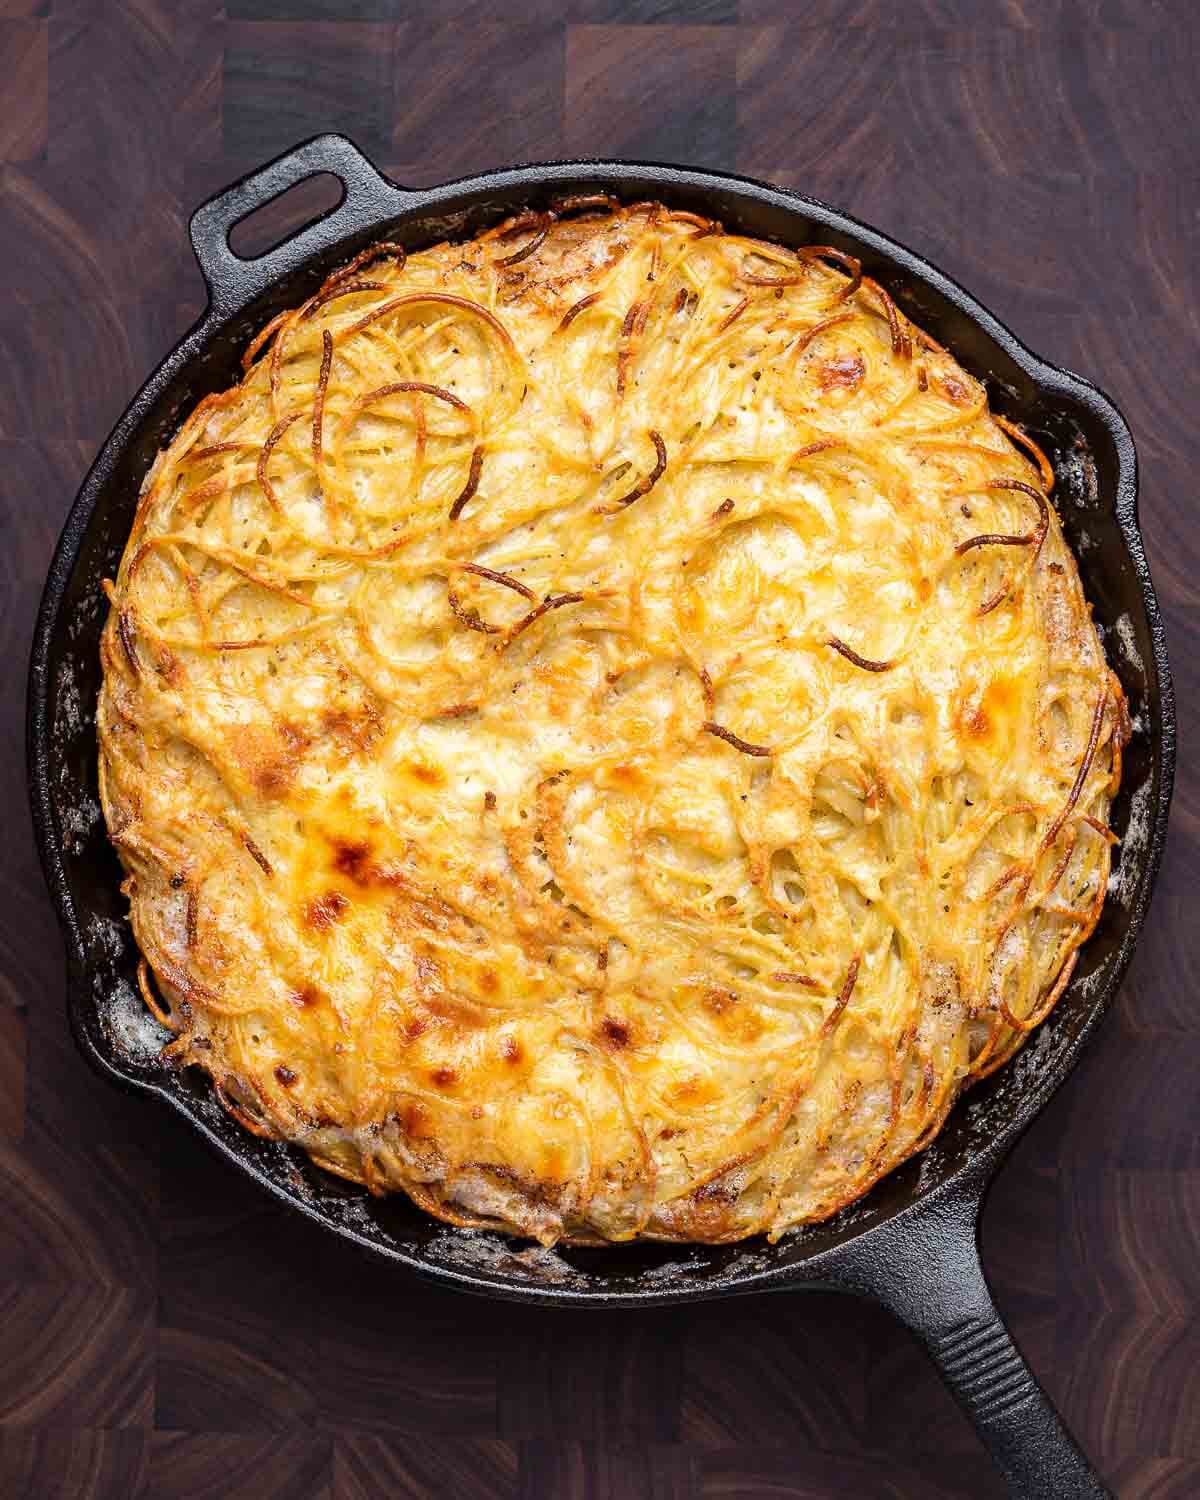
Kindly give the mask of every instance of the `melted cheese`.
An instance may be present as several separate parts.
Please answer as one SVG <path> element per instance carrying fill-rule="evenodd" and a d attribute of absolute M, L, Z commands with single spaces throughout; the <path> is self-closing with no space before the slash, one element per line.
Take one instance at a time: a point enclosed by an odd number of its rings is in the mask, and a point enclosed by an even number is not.
<path fill-rule="evenodd" d="M 753 242 L 652 204 L 579 217 L 524 217 L 469 244 L 369 254 L 255 341 L 242 385 L 202 402 L 152 468 L 111 599 L 99 717 L 103 805 L 127 872 L 132 922 L 176 1038 L 169 1051 L 210 1071 L 227 1106 L 251 1129 L 304 1144 L 318 1162 L 377 1191 L 401 1189 L 438 1216 L 553 1239 L 729 1239 L 828 1216 L 933 1137 L 961 1086 L 1003 1061 L 1051 1006 L 1104 900 L 1123 711 L 1039 469 L 988 413 L 985 392 L 841 257 Z"/>

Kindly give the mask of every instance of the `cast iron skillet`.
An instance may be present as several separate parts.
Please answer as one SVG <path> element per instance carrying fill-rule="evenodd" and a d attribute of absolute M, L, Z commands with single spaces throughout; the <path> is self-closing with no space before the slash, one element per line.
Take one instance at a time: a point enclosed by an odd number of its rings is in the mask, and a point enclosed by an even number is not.
<path fill-rule="evenodd" d="M 1175 756 L 1175 717 L 1162 624 L 1137 526 L 1135 452 L 1127 426 L 1111 402 L 1089 382 L 1042 362 L 954 282 L 899 245 L 821 203 L 739 177 L 658 165 L 592 161 L 520 167 L 421 191 L 402 190 L 380 175 L 348 139 L 330 134 L 307 142 L 202 205 L 189 229 L 211 299 L 203 318 L 145 384 L 115 428 L 83 484 L 55 553 L 37 623 L 29 683 L 28 746 L 31 798 L 44 872 L 61 920 L 68 954 L 68 1011 L 79 1049 L 106 1078 L 160 1098 L 188 1118 L 213 1147 L 279 1198 L 349 1241 L 450 1287 L 535 1303 L 615 1308 L 804 1287 L 838 1287 L 881 1300 L 917 1333 L 1018 1495 L 1060 1499 L 1107 1494 L 1014 1346 L 991 1300 L 977 1251 L 976 1226 L 986 1189 L 1009 1150 L 1068 1074 L 1115 992 L 1144 919 L 1165 838 Z M 1113 824 L 1122 837 L 1105 912 L 1057 1009 L 1012 1062 L 961 1100 L 934 1144 L 833 1219 L 767 1246 L 762 1240 L 722 1247 L 644 1245 L 554 1252 L 528 1248 L 495 1232 L 449 1230 L 397 1198 L 379 1201 L 318 1171 L 295 1149 L 259 1140 L 229 1122 L 203 1079 L 175 1075 L 158 1065 L 156 1032 L 131 987 L 136 956 L 97 799 L 94 717 L 104 605 L 98 581 L 116 571 L 141 481 L 155 453 L 201 396 L 233 383 L 244 345 L 275 312 L 298 304 L 338 264 L 371 241 L 389 237 L 411 246 L 473 234 L 517 210 L 567 193 L 601 190 L 631 201 L 656 196 L 723 221 L 726 227 L 789 244 L 828 243 L 856 255 L 910 315 L 986 382 L 995 409 L 1027 425 L 1050 454 L 1057 473 L 1056 500 L 1135 722 Z M 337 208 L 256 260 L 241 260 L 228 246 L 232 226 L 290 186 L 322 170 L 340 178 L 345 193 Z"/>

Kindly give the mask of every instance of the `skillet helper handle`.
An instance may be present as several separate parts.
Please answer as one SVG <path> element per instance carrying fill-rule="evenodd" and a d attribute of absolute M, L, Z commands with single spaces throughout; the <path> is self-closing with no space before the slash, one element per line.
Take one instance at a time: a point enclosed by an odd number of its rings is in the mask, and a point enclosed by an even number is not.
<path fill-rule="evenodd" d="M 253 172 L 198 207 L 188 224 L 191 241 L 209 292 L 211 313 L 222 319 L 246 307 L 275 282 L 329 242 L 331 227 L 340 238 L 373 228 L 382 219 L 398 213 L 409 195 L 384 177 L 350 139 L 333 133 L 311 139 Z M 241 258 L 229 246 L 229 235 L 234 226 L 288 189 L 321 172 L 331 174 L 343 184 L 343 196 L 338 206 L 257 258 Z"/>
<path fill-rule="evenodd" d="M 978 1200 L 931 1207 L 910 1217 L 866 1258 L 856 1261 L 851 1279 L 858 1289 L 880 1300 L 920 1338 L 940 1374 L 1003 1473 L 1016 1500 L 1113 1500 L 1110 1493 L 1070 1433 L 1013 1341 L 991 1297 L 979 1255 L 977 1232 Z"/>

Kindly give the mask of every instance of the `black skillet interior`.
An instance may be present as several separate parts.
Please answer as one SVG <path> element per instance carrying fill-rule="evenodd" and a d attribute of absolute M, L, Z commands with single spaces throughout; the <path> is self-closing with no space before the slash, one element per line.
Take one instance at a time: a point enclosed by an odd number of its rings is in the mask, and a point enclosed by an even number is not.
<path fill-rule="evenodd" d="M 69 954 L 69 1013 L 76 1038 L 88 1059 L 112 1080 L 158 1095 L 190 1119 L 211 1144 L 274 1193 L 333 1231 L 428 1276 L 486 1293 L 550 1302 L 642 1303 L 821 1281 L 843 1247 L 906 1210 L 963 1195 L 977 1199 L 1008 1149 L 1066 1075 L 1122 975 L 1143 917 L 1164 840 L 1174 761 L 1174 714 L 1161 624 L 1137 530 L 1135 459 L 1127 428 L 1112 404 L 1087 382 L 1042 363 L 956 285 L 902 247 L 819 203 L 739 178 L 630 163 L 572 163 L 516 169 L 412 194 L 386 183 L 342 138 L 322 136 L 205 206 L 193 222 L 193 237 L 214 298 L 209 311 L 133 402 L 83 485 L 53 565 L 38 624 L 30 681 L 29 745 L 31 794 L 46 876 L 60 913 Z M 241 350 L 273 313 L 298 304 L 329 271 L 366 243 L 389 237 L 410 247 L 472 234 L 515 211 L 568 193 L 599 190 L 629 201 L 655 196 L 721 220 L 727 228 L 792 244 L 828 243 L 856 255 L 908 313 L 986 383 L 995 409 L 1026 425 L 1051 456 L 1058 478 L 1056 500 L 1115 668 L 1128 695 L 1135 728 L 1113 824 L 1121 837 L 1109 900 L 1076 974 L 1054 1012 L 1013 1062 L 962 1099 L 934 1144 L 833 1220 L 791 1235 L 776 1246 L 648 1246 L 542 1251 L 491 1233 L 448 1230 L 398 1198 L 379 1201 L 312 1168 L 299 1151 L 253 1138 L 227 1119 L 203 1079 L 170 1074 L 155 1061 L 161 1033 L 139 1004 L 134 983 L 136 952 L 126 923 L 118 863 L 106 838 L 97 795 L 93 706 L 98 688 L 98 638 L 106 612 L 98 581 L 116 572 L 139 486 L 156 451 L 199 397 L 236 381 Z M 347 183 L 341 207 L 255 264 L 241 265 L 225 247 L 229 225 L 293 182 L 317 170 L 333 170 Z"/>

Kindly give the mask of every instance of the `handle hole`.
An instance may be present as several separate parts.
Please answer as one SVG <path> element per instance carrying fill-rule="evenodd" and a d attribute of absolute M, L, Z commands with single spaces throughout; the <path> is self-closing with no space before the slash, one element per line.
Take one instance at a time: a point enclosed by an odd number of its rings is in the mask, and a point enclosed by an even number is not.
<path fill-rule="evenodd" d="M 337 176 L 328 172 L 316 172 L 287 188 L 236 222 L 229 233 L 229 247 L 234 254 L 245 261 L 263 256 L 339 206 L 345 196 L 345 186 Z"/>

